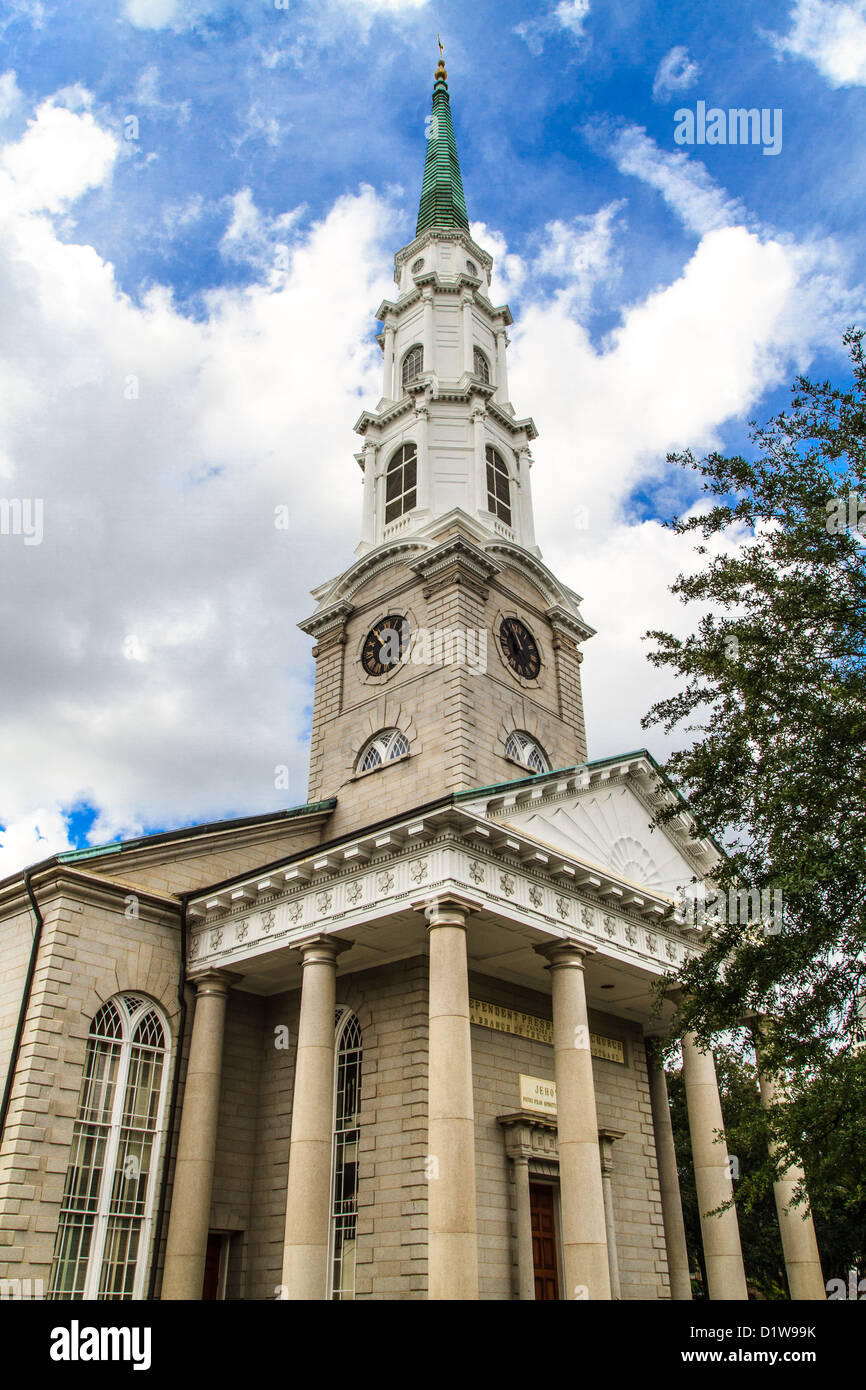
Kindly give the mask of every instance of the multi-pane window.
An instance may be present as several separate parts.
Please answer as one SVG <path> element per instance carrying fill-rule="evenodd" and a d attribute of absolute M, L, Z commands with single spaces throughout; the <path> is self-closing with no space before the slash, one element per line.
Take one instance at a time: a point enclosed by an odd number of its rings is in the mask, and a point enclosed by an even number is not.
<path fill-rule="evenodd" d="M 362 1059 L 362 1034 L 357 1018 L 352 1012 L 337 1011 L 335 1110 L 333 1139 L 331 1233 L 332 1253 L 331 1293 L 334 1300 L 353 1300 L 355 1292 L 355 1263 L 357 1231 L 360 1094 Z"/>
<path fill-rule="evenodd" d="M 402 366 L 402 384 L 404 391 L 423 374 L 423 349 L 421 345 L 415 345 L 405 355 Z"/>
<path fill-rule="evenodd" d="M 474 375 L 482 380 L 485 384 L 490 384 L 490 369 L 488 359 L 482 350 L 476 347 L 473 354 L 474 368 Z"/>
<path fill-rule="evenodd" d="M 417 503 L 417 446 L 413 443 L 406 443 L 389 460 L 386 477 L 385 520 L 386 526 L 415 507 Z"/>
<path fill-rule="evenodd" d="M 505 747 L 505 755 L 526 767 L 534 773 L 544 773 L 550 770 L 548 761 L 541 747 L 530 735 L 523 731 L 513 731 L 508 737 Z"/>
<path fill-rule="evenodd" d="M 358 772 L 367 772 L 409 754 L 409 741 L 399 729 L 387 729 L 381 731 L 366 744 L 358 760 Z"/>
<path fill-rule="evenodd" d="M 489 445 L 486 448 L 488 510 L 495 514 L 499 520 L 511 527 L 511 507 L 510 482 L 507 468 L 502 457 L 496 449 Z"/>
<path fill-rule="evenodd" d="M 124 994 L 106 1002 L 93 1019 L 89 1033 L 84 1072 L 55 1245 L 49 1297 L 56 1299 L 129 1299 L 142 1297 L 155 1188 L 167 1076 L 168 1045 L 165 1023 L 151 1000 Z"/>

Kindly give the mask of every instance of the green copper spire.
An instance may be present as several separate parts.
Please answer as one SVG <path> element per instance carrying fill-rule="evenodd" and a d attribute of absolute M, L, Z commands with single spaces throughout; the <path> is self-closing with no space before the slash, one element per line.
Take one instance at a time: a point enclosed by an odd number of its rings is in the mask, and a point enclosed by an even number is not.
<path fill-rule="evenodd" d="M 469 228 L 455 138 L 451 119 L 450 104 L 444 60 L 441 56 L 435 75 L 430 126 L 416 235 L 433 226 Z"/>

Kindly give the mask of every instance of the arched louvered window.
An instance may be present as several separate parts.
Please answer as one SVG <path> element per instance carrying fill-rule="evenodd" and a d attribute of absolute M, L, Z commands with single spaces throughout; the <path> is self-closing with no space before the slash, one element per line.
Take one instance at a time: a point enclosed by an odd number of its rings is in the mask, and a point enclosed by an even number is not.
<path fill-rule="evenodd" d="M 332 1168 L 331 1242 L 331 1295 L 334 1300 L 349 1300 L 355 1297 L 355 1287 L 359 1162 L 360 1094 L 362 1062 L 362 1035 L 357 1017 L 350 1011 L 338 1009 L 336 1019 L 336 1065 Z"/>
<path fill-rule="evenodd" d="M 404 391 L 423 374 L 423 347 L 415 344 L 406 354 L 403 359 L 402 370 L 402 384 Z"/>
<path fill-rule="evenodd" d="M 489 384 L 491 379 L 489 362 L 483 351 L 476 346 L 473 353 L 474 375 L 480 378 L 484 383 Z"/>
<path fill-rule="evenodd" d="M 391 458 L 388 464 L 386 478 L 385 521 L 386 525 L 415 508 L 417 501 L 417 447 L 415 443 L 409 442 L 400 447 Z"/>
<path fill-rule="evenodd" d="M 364 746 L 359 757 L 357 767 L 358 772 L 367 772 L 408 755 L 409 751 L 409 742 L 404 733 L 397 728 L 381 730 Z"/>
<path fill-rule="evenodd" d="M 488 509 L 510 527 L 512 523 L 510 483 L 507 467 L 500 453 L 489 444 L 486 448 L 488 502 Z"/>
<path fill-rule="evenodd" d="M 60 1213 L 48 1296 L 53 1299 L 92 1299 L 123 1300 L 143 1297 L 168 1075 L 169 1037 L 164 1018 L 155 1005 L 145 997 L 125 993 L 106 1002 L 95 1016 L 90 1029 L 78 1109 Z"/>
<path fill-rule="evenodd" d="M 550 770 L 548 760 L 541 746 L 526 731 L 513 731 L 508 737 L 505 747 L 505 755 L 524 766 L 534 773 L 544 773 Z"/>

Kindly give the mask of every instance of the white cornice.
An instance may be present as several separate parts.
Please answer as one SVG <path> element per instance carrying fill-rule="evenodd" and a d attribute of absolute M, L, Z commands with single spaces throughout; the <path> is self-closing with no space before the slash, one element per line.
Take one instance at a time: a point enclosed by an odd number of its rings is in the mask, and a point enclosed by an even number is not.
<path fill-rule="evenodd" d="M 488 913 L 557 938 L 591 944 L 601 955 L 640 967 L 647 975 L 658 978 L 697 952 L 674 922 L 662 922 L 671 906 L 670 900 L 575 859 L 541 848 L 531 836 L 449 805 L 421 816 L 396 819 L 393 825 L 303 855 L 266 874 L 259 873 L 192 900 L 188 911 L 193 924 L 190 965 L 195 971 L 220 965 L 240 966 L 244 960 L 296 942 L 312 932 L 346 931 L 416 906 L 419 901 L 448 890 L 476 896 Z"/>

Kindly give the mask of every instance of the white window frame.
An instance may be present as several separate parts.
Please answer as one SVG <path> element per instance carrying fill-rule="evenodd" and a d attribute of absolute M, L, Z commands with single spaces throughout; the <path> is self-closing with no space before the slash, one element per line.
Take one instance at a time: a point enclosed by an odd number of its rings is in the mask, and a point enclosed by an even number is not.
<path fill-rule="evenodd" d="M 111 1200 L 123 1127 L 123 1116 L 135 1033 L 139 1023 L 151 1011 L 159 1019 L 164 1041 L 160 1093 L 154 1127 L 150 1165 L 139 1238 L 131 1301 L 141 1301 L 145 1295 L 145 1285 L 151 1261 L 151 1244 L 157 1183 L 161 1165 L 172 1050 L 171 1033 L 163 1010 L 150 998 L 135 991 L 125 991 L 104 1002 L 114 1004 L 121 1021 L 120 1052 L 102 1170 L 82 1292 L 69 1300 L 101 1300 L 99 1291 L 104 1265 Z M 82 1122 L 82 1106 L 88 1074 L 85 1065 L 76 1113 L 76 1127 Z M 93 1026 L 104 1006 L 92 1018 L 88 1032 L 86 1058 L 91 1048 Z M 51 1271 L 51 1282 L 53 1286 L 59 1257 L 55 1249 Z M 131 1014 L 123 1001 L 127 998 L 139 1000 Z M 48 1294 L 53 1301 L 68 1301 L 63 1292 Z M 128 1301 L 123 1299 L 108 1298 L 100 1301 Z"/>
<path fill-rule="evenodd" d="M 356 776 L 364 776 L 373 774 L 392 764 L 408 758 L 410 751 L 409 740 L 406 734 L 398 728 L 392 727 L 378 732 L 364 743 L 357 759 Z M 380 754 L 380 761 L 372 767 L 364 768 L 363 763 L 374 745 Z M 406 744 L 405 748 L 401 747 L 395 756 L 393 752 L 396 745 Z"/>
<path fill-rule="evenodd" d="M 543 775 L 551 770 L 550 761 L 544 749 L 536 739 L 525 731 L 514 729 L 508 736 L 505 743 L 505 756 L 519 765 L 525 768 L 534 775 Z M 534 751 L 544 766 L 540 769 L 532 766 L 528 760 Z M 513 740 L 519 744 L 519 756 L 510 747 Z"/>
<path fill-rule="evenodd" d="M 342 1037 L 351 1020 L 357 1024 L 361 1042 L 361 1058 L 360 1077 L 363 1077 L 363 1033 L 355 1011 L 346 1006 L 338 1006 L 335 1018 L 335 1038 L 333 1084 L 332 1136 L 329 1207 L 328 1278 L 328 1298 L 333 1301 L 335 1292 L 336 1214 L 334 1210 L 336 1193 L 337 1121 L 338 1089 L 340 1050 Z M 357 1215 L 356 1211 L 355 1260 L 351 1298 L 340 1299 L 336 1301 L 355 1301 L 356 1295 L 357 1260 Z M 360 1122 L 360 1088 L 359 1084 L 358 1103 L 358 1114 Z M 359 1178 L 359 1164 L 356 1162 L 356 1178 Z"/>
<path fill-rule="evenodd" d="M 421 379 L 425 370 L 425 359 L 423 343 L 413 343 L 402 356 L 400 367 L 400 373 L 401 393 L 406 394 L 409 388 Z M 406 378 L 407 367 L 410 357 L 415 353 L 420 353 L 420 367 L 410 378 Z"/>

